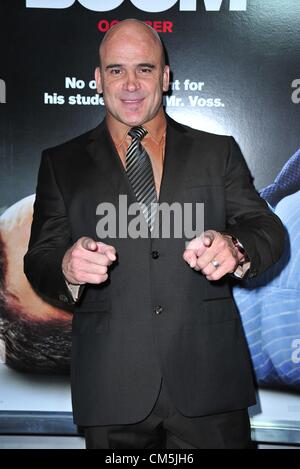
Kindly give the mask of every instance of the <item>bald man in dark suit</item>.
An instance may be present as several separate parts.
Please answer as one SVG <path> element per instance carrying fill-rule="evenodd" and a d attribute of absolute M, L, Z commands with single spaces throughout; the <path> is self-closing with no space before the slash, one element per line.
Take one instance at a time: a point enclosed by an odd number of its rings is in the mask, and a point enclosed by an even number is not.
<path fill-rule="evenodd" d="M 162 95 L 169 89 L 169 71 L 158 35 L 148 26 L 136 20 L 126 20 L 111 28 L 100 45 L 100 64 L 95 73 L 97 88 L 105 100 L 106 118 L 97 128 L 62 145 L 44 152 L 39 174 L 31 237 L 25 260 L 25 272 L 33 286 L 45 299 L 74 306 L 72 358 L 72 392 L 75 423 L 85 428 L 87 448 L 247 448 L 250 443 L 250 430 L 247 407 L 255 402 L 251 365 L 239 316 L 233 301 L 230 287 L 231 277 L 253 276 L 269 267 L 281 254 L 284 234 L 281 223 L 255 191 L 247 166 L 233 138 L 204 133 L 176 123 L 163 112 Z M 140 203 L 142 216 L 139 220 L 143 237 L 130 236 L 132 213 L 128 218 L 128 236 L 119 235 L 118 227 L 107 239 L 99 235 L 99 204 L 104 202 L 116 208 L 116 220 L 120 220 L 119 195 L 126 196 L 129 205 Z M 204 232 L 193 239 L 174 235 L 177 219 L 170 222 L 170 236 L 160 235 L 166 221 L 158 215 L 160 205 L 170 207 L 176 202 L 184 209 L 186 204 L 195 209 L 197 203 L 204 203 Z M 130 165 L 136 168 L 133 178 Z M 196 224 L 193 211 L 192 225 Z"/>

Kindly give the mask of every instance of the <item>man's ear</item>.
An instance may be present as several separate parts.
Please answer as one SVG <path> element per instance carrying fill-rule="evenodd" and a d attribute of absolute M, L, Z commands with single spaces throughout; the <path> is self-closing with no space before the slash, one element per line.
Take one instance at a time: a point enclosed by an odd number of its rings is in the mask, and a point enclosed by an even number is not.
<path fill-rule="evenodd" d="M 163 73 L 163 91 L 166 92 L 169 90 L 170 76 L 170 70 L 168 65 L 167 64 L 164 68 Z"/>
<path fill-rule="evenodd" d="M 103 90 L 102 85 L 102 81 L 101 76 L 100 67 L 96 67 L 95 71 L 95 75 L 96 87 L 99 94 L 102 94 Z"/>

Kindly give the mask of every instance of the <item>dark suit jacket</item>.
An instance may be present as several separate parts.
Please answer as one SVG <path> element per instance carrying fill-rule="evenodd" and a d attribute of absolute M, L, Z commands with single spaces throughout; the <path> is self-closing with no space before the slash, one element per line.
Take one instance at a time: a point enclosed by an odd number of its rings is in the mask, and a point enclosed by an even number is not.
<path fill-rule="evenodd" d="M 111 202 L 117 207 L 119 194 L 127 194 L 129 203 L 134 202 L 135 198 L 122 165 L 109 136 L 105 123 L 101 123 L 97 128 L 69 142 L 44 152 L 39 173 L 31 237 L 28 252 L 25 257 L 25 272 L 30 282 L 40 295 L 60 305 L 73 305 L 72 392 L 75 423 L 83 426 L 133 423 L 144 419 L 153 406 L 163 376 L 174 405 L 185 416 L 198 416 L 247 407 L 255 402 L 251 366 L 240 318 L 232 298 L 228 276 L 218 282 L 210 282 L 201 274 L 190 268 L 182 259 L 186 238 L 132 239 L 102 239 L 115 247 L 118 254 L 118 260 L 111 269 L 108 281 L 100 285 L 86 285 L 79 302 L 74 305 L 65 283 L 61 268 L 64 252 L 79 238 L 87 235 L 97 240 L 96 227 L 97 222 L 96 207 L 101 202 Z M 229 232 L 242 242 L 251 260 L 252 277 L 269 267 L 281 254 L 284 236 L 281 222 L 268 209 L 253 187 L 247 166 L 234 140 L 230 137 L 218 136 L 194 130 L 176 123 L 168 118 L 165 161 L 159 202 L 205 202 L 205 228 Z"/>

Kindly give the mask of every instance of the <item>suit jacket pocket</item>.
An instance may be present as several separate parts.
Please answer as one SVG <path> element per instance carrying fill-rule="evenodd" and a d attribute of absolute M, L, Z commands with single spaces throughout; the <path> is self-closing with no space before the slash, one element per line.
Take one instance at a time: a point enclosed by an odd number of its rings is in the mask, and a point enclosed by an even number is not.
<path fill-rule="evenodd" d="M 206 324 L 214 324 L 219 323 L 236 320 L 239 318 L 239 315 L 236 307 L 231 297 L 225 297 L 223 298 L 203 300 L 203 308 L 198 317 L 199 322 Z"/>
<path fill-rule="evenodd" d="M 107 288 L 104 284 L 99 285 L 87 285 L 83 294 L 78 303 L 75 304 L 72 327 L 73 325 L 73 334 L 77 335 L 96 334 L 100 334 L 109 330 L 110 324 L 110 303 Z"/>
<path fill-rule="evenodd" d="M 79 301 L 75 304 L 74 311 L 77 312 L 93 312 L 110 311 L 110 306 L 109 295 L 107 290 L 107 286 L 103 284 L 98 285 L 86 285 L 85 289 Z"/>
<path fill-rule="evenodd" d="M 98 312 L 90 311 L 75 311 L 73 316 L 72 327 L 73 334 L 78 335 L 82 335 L 91 334 L 93 335 L 108 332 L 109 328 L 110 320 L 110 314 L 106 311 L 102 311 L 98 310 Z"/>
<path fill-rule="evenodd" d="M 189 176 L 189 177 L 185 179 L 185 186 L 188 190 L 189 189 L 204 187 L 224 187 L 225 183 L 225 178 L 221 176 L 211 176 L 203 177 Z"/>

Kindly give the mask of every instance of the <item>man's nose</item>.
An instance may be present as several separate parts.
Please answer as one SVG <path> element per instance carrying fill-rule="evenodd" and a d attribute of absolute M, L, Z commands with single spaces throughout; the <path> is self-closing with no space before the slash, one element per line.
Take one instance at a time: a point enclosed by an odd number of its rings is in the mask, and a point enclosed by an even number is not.
<path fill-rule="evenodd" d="M 126 77 L 125 86 L 128 91 L 134 91 L 139 88 L 140 85 L 139 82 L 138 78 L 135 72 L 133 70 L 132 72 L 128 72 Z"/>

